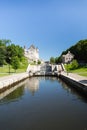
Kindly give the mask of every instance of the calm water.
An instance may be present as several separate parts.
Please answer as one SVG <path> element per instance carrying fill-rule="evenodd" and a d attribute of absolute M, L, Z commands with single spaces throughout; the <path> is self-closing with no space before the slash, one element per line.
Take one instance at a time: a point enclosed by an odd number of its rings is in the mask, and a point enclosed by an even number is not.
<path fill-rule="evenodd" d="M 56 78 L 49 77 L 45 78 L 46 77 L 41 78 L 33 77 L 35 78 L 28 79 L 14 91 L 7 96 L 0 100 L 0 130 L 87 130 L 87 99 L 78 94 L 68 86 L 60 80 Z"/>

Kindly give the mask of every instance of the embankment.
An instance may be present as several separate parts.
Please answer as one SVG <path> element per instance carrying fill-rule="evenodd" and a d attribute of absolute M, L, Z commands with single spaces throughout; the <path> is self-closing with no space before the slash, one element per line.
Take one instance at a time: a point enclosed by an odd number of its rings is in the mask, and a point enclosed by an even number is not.
<path fill-rule="evenodd" d="M 84 81 L 87 81 L 87 78 L 85 77 L 74 74 L 68 74 L 68 75 L 64 73 L 61 73 L 61 75 L 59 75 L 59 79 L 60 78 L 65 82 L 71 86 L 73 88 L 74 88 L 81 93 L 85 94 L 87 97 L 87 82 Z M 82 83 L 82 81 L 83 81 L 83 82 Z"/>
<path fill-rule="evenodd" d="M 29 77 L 29 74 L 27 73 L 19 73 L 21 74 L 16 74 L 4 77 L 0 78 L 0 92 L 2 92 L 11 87 L 15 85 Z"/>

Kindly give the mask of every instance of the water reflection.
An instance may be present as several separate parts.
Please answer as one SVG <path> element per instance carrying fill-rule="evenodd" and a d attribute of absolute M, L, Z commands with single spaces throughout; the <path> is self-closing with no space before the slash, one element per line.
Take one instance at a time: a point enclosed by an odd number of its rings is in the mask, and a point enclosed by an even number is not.
<path fill-rule="evenodd" d="M 20 100 L 24 93 L 24 86 L 20 86 L 22 87 L 18 88 L 14 91 L 4 98 L 2 99 L 1 103 L 7 103 L 14 102 Z"/>
<path fill-rule="evenodd" d="M 75 99 L 72 100 L 78 100 L 76 99 L 83 100 L 86 104 L 87 102 L 87 97 L 77 91 L 73 88 L 73 86 L 68 85 L 60 79 L 56 77 L 50 77 L 46 76 L 48 77 L 33 77 L 28 79 L 13 87 L 9 89 L 2 93 L 0 93 L 0 101 L 1 99 L 0 103 L 7 102 L 15 101 L 21 99 L 25 92 L 25 88 L 26 89 L 32 94 L 33 97 L 38 91 L 40 86 L 40 81 L 43 81 L 43 85 L 46 81 L 46 80 L 50 80 L 50 83 L 52 83 L 56 81 L 60 84 L 61 84 L 61 86 L 63 89 L 64 90 L 67 92 L 67 95 L 71 95 L 69 94 L 75 95 Z M 4 100 L 1 100 L 2 99 Z"/>
<path fill-rule="evenodd" d="M 50 80 L 51 83 L 52 81 L 52 83 L 56 81 L 58 81 L 58 83 L 60 83 L 62 87 L 67 93 L 68 96 L 70 94 L 75 95 L 74 99 L 72 100 L 78 100 L 76 99 L 83 100 L 86 104 L 87 102 L 87 97 L 81 93 L 75 90 L 77 89 L 73 88 L 73 86 L 68 85 L 64 82 L 62 82 L 64 81 L 56 77 L 52 77 L 46 76 L 48 77 L 34 77 L 27 80 L 27 84 L 25 85 L 26 87 L 29 91 L 30 92 L 31 92 L 34 97 L 34 94 L 38 91 L 40 86 L 39 87 L 40 83 L 40 80 L 47 81 L 45 80 Z"/>
<path fill-rule="evenodd" d="M 8 89 L 4 92 L 0 93 L 0 103 L 5 103 L 6 102 L 7 103 L 15 101 L 20 99 L 24 94 L 24 86 L 26 82 L 25 80 L 24 82 L 22 82 L 19 84 L 18 84 L 15 86 Z M 1 101 L 1 99 L 2 99 L 2 100 Z"/>
<path fill-rule="evenodd" d="M 26 84 L 25 87 L 26 88 L 30 91 L 28 92 L 31 92 L 34 97 L 35 91 L 36 93 L 39 89 L 39 78 L 37 76 L 36 78 L 32 77 L 33 78 L 28 79 Z"/>
<path fill-rule="evenodd" d="M 25 88 L 27 88 L 28 89 L 31 94 L 32 92 L 32 96 L 34 96 L 34 95 L 39 89 L 40 85 L 40 81 L 43 80 L 43 81 L 50 80 L 50 82 L 53 82 L 58 78 L 54 77 L 50 77 L 46 76 L 48 77 L 33 77 L 28 79 L 26 83 Z"/>
<path fill-rule="evenodd" d="M 87 96 L 76 90 L 75 87 L 74 87 L 71 85 L 67 85 L 63 80 L 59 79 L 58 80 L 58 81 L 61 85 L 63 89 L 67 91 L 67 94 L 71 94 L 76 96 L 77 97 L 73 100 L 76 100 L 78 99 L 84 101 L 86 104 L 87 102 Z M 76 99 L 76 98 L 77 98 L 77 99 Z"/>
<path fill-rule="evenodd" d="M 3 130 L 78 130 L 76 129 L 81 130 L 87 129 L 87 104 L 83 102 L 85 102 L 84 98 L 73 89 L 69 86 L 59 79 L 55 77 L 34 77 L 27 79 L 24 84 L 20 84 L 18 88 L 14 88 L 16 89 L 11 93 L 5 97 L 1 100 L 2 104 L 0 104 L 0 129 Z"/>

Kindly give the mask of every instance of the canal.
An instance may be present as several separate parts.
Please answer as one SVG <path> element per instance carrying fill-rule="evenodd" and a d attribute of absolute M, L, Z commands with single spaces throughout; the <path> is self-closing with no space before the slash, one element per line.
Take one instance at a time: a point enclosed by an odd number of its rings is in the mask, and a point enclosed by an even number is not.
<path fill-rule="evenodd" d="M 87 130 L 87 98 L 84 97 L 80 94 L 73 90 L 71 86 L 66 85 L 64 82 L 59 79 L 55 77 L 33 77 L 24 81 L 23 84 L 19 84 L 19 85 L 12 93 L 11 91 L 13 90 L 8 90 L 7 94 L 8 94 L 7 96 L 3 96 L 7 93 L 1 94 L 4 98 L 0 100 L 0 130 Z M 10 88 L 13 89 L 15 88 Z"/>

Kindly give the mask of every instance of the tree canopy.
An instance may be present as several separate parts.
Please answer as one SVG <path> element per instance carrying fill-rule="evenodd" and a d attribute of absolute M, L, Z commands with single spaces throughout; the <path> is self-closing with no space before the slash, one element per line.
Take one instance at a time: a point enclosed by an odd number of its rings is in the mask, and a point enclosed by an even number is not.
<path fill-rule="evenodd" d="M 55 58 L 53 57 L 50 58 L 50 63 L 53 64 L 55 63 Z"/>
<path fill-rule="evenodd" d="M 62 55 L 67 54 L 69 50 L 74 56 L 74 60 L 75 58 L 78 62 L 83 63 L 87 63 L 87 39 L 84 40 L 81 40 L 74 45 L 67 49 L 68 50 L 63 51 L 61 55 L 60 56 L 55 58 L 53 57 L 50 58 L 51 63 L 53 63 L 55 61 L 56 64 L 59 63 L 63 62 L 62 61 Z"/>
<path fill-rule="evenodd" d="M 13 44 L 9 45 L 6 47 L 6 54 L 7 52 L 6 57 L 6 62 L 10 64 L 11 64 L 13 56 L 14 57 L 18 57 L 21 62 L 21 58 L 24 56 L 24 52 L 23 48 L 17 45 Z"/>
<path fill-rule="evenodd" d="M 62 55 L 67 53 L 69 51 L 74 54 L 74 58 L 78 60 L 80 62 L 86 62 L 87 64 L 87 39 L 85 40 L 81 40 L 74 45 L 67 49 L 66 51 L 62 52 Z"/>
<path fill-rule="evenodd" d="M 24 49 L 18 45 L 13 44 L 11 41 L 12 40 L 7 40 L 4 39 L 0 40 L 0 66 L 5 65 L 3 64 L 7 64 L 12 65 L 12 66 L 15 70 L 19 68 L 21 62 L 22 66 L 24 65 L 22 64 L 26 64 L 24 63 L 28 64 L 27 61 L 27 60 L 24 56 Z"/>

